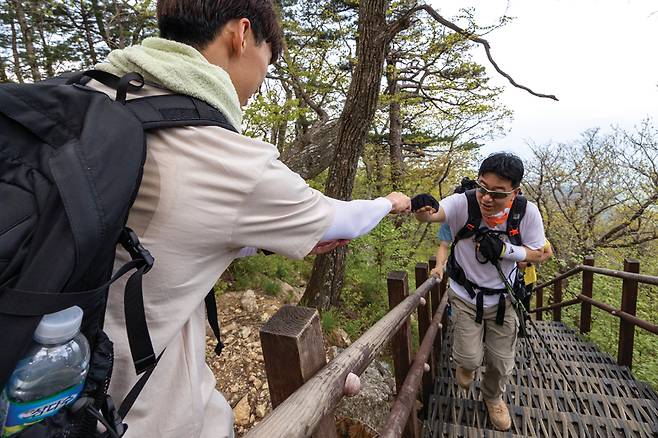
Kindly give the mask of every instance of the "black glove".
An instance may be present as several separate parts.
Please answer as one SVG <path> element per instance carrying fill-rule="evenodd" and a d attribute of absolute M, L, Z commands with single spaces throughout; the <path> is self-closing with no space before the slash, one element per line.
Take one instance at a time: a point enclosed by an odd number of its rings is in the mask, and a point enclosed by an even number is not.
<path fill-rule="evenodd" d="M 426 193 L 422 193 L 413 197 L 411 200 L 411 207 L 412 213 L 423 207 L 427 206 L 431 207 L 437 211 L 439 210 L 439 202 L 431 195 Z"/>
<path fill-rule="evenodd" d="M 490 233 L 482 233 L 479 237 L 478 241 L 479 243 L 479 251 L 486 260 L 492 263 L 497 263 L 500 258 L 504 248 L 504 243 L 501 239 L 494 235 Z"/>

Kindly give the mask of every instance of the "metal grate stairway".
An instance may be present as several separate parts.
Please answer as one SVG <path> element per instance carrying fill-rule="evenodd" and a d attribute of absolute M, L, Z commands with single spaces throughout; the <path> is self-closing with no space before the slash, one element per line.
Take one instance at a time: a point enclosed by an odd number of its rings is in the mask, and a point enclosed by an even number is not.
<path fill-rule="evenodd" d="M 504 398 L 510 409 L 512 424 L 510 431 L 498 432 L 493 429 L 479 391 L 481 371 L 477 373 L 476 380 L 467 392 L 458 386 L 454 374 L 454 364 L 450 356 L 452 344 L 452 326 L 448 327 L 442 346 L 435 388 L 428 407 L 428 418 L 423 427 L 423 438 L 446 437 L 513 437 L 582 438 L 627 437 L 658 438 L 658 394 L 647 384 L 635 380 L 627 367 L 619 366 L 609 354 L 600 352 L 594 344 L 585 341 L 571 329 L 558 322 L 534 321 L 552 351 L 545 351 L 537 334 L 528 324 L 529 338 L 519 339 L 515 370 L 509 380 Z M 572 393 L 556 362 L 561 362 L 569 382 L 576 393 Z M 532 343 L 539 361 L 533 356 L 527 343 Z"/>

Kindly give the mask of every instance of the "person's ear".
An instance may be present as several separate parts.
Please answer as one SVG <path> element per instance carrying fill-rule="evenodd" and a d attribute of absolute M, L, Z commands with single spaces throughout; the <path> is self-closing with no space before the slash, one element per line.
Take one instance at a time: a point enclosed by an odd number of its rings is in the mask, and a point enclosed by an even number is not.
<path fill-rule="evenodd" d="M 247 32 L 251 30 L 251 24 L 248 18 L 240 18 L 235 24 L 233 28 L 232 36 L 231 41 L 231 45 L 234 53 L 238 54 L 242 54 L 246 47 Z"/>

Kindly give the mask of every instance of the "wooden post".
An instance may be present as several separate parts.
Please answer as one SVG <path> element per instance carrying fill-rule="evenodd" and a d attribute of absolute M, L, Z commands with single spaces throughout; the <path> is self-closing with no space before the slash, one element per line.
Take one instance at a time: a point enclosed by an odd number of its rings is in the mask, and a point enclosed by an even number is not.
<path fill-rule="evenodd" d="M 433 378 L 435 370 L 435 365 L 431 351 L 427 361 L 430 366 L 430 371 L 423 374 L 422 381 L 422 389 L 421 394 L 423 418 L 425 418 L 433 385 Z M 429 292 L 426 296 L 426 306 L 419 305 L 418 311 L 419 345 L 422 344 L 431 322 L 431 298 Z M 415 278 L 416 288 L 420 287 L 428 278 L 428 264 L 424 263 L 417 263 L 415 269 Z"/>
<path fill-rule="evenodd" d="M 431 314 L 433 318 L 437 311 L 440 301 L 441 294 L 440 289 L 440 285 L 435 285 L 430 291 L 432 312 Z M 433 361 L 438 365 L 440 356 L 442 340 L 442 336 L 436 336 L 434 345 L 433 350 Z M 428 263 L 430 271 L 436 267 L 436 256 L 431 256 Z"/>
<path fill-rule="evenodd" d="M 535 308 L 539 308 L 543 307 L 543 288 L 535 289 L 536 303 Z M 535 315 L 536 320 L 541 321 L 543 321 L 543 312 L 537 312 Z"/>
<path fill-rule="evenodd" d="M 447 293 L 448 288 L 447 284 L 448 280 L 447 274 L 446 276 L 445 272 L 440 283 L 440 299 L 442 300 L 445 294 Z M 447 310 L 444 314 L 441 322 L 443 327 L 447 327 L 448 323 L 448 312 Z M 445 331 L 441 331 L 441 336 L 438 338 L 443 339 L 443 335 L 445 334 Z"/>
<path fill-rule="evenodd" d="M 431 299 L 431 303 L 432 317 L 434 316 L 437 310 L 438 306 L 440 302 L 440 292 L 439 285 L 435 285 L 430 291 Z M 428 266 L 430 271 L 435 268 L 436 264 L 436 256 L 430 256 Z"/>
<path fill-rule="evenodd" d="M 585 302 L 581 302 L 580 329 L 581 334 L 589 333 L 591 330 L 591 304 Z M 582 271 L 582 284 L 581 293 L 591 299 L 593 295 L 593 272 L 587 271 Z M 587 266 L 594 266 L 594 256 L 585 256 L 583 262 L 583 264 Z"/>
<path fill-rule="evenodd" d="M 394 371 L 396 383 L 396 393 L 399 394 L 405 379 L 409 371 L 411 363 L 411 332 L 409 319 L 407 318 L 398 331 L 391 339 L 391 348 L 393 353 Z M 389 303 L 389 308 L 392 309 L 404 300 L 408 295 L 408 286 L 407 273 L 402 271 L 394 271 L 388 274 L 387 280 Z M 405 438 L 415 438 L 419 436 L 418 425 L 416 419 L 416 411 L 412 408 L 409 419 L 406 425 L 402 436 Z"/>
<path fill-rule="evenodd" d="M 316 309 L 289 305 L 283 305 L 260 330 L 260 337 L 272 405 L 274 409 L 307 381 L 326 364 L 324 345 L 319 316 Z M 332 412 L 323 418 L 313 433 L 313 438 L 337 438 L 336 426 L 334 416 Z"/>
<path fill-rule="evenodd" d="M 560 303 L 562 300 L 562 280 L 559 280 L 554 283 L 553 298 L 553 304 Z M 561 307 L 553 308 L 553 321 L 561 321 Z"/>
<path fill-rule="evenodd" d="M 632 368 L 635 326 L 632 322 L 620 319 L 619 341 L 618 348 L 618 364 Z M 623 279 L 621 309 L 622 311 L 634 316 L 636 315 L 636 310 L 638 286 L 638 282 L 634 280 Z M 625 259 L 624 264 L 624 271 L 639 274 L 639 261 L 634 259 Z"/>

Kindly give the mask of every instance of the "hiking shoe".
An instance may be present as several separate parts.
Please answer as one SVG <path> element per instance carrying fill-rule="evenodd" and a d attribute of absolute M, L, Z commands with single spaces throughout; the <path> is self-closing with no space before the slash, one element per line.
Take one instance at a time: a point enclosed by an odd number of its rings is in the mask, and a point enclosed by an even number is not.
<path fill-rule="evenodd" d="M 506 431 L 510 429 L 511 425 L 511 420 L 508 408 L 505 402 L 501 399 L 497 400 L 485 400 L 485 404 L 487 408 L 489 414 L 489 418 L 494 428 L 500 431 Z"/>
<path fill-rule="evenodd" d="M 465 369 L 461 367 L 456 367 L 456 378 L 458 383 L 462 388 L 467 389 L 469 388 L 475 377 L 475 371 L 470 371 Z"/>

